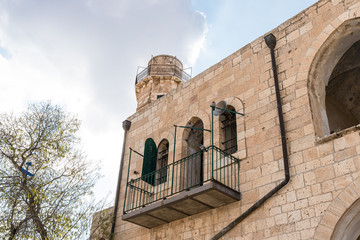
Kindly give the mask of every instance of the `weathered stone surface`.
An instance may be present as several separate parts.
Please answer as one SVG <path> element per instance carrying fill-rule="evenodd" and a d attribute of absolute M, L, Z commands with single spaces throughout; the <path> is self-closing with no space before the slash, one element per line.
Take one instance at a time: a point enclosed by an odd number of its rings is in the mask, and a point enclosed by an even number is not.
<path fill-rule="evenodd" d="M 343 55 L 354 43 L 360 40 L 360 4 L 358 0 L 320 0 L 319 2 L 295 16 L 271 31 L 278 40 L 275 52 L 279 73 L 280 91 L 284 114 L 286 135 L 288 142 L 289 159 L 291 180 L 288 184 L 242 222 L 225 235 L 222 239 L 330 239 L 332 233 L 346 212 L 351 210 L 350 206 L 359 199 L 360 187 L 359 173 L 360 169 L 360 125 L 338 130 L 328 126 L 325 98 L 325 89 L 332 72 Z M 124 165 L 118 215 L 116 220 L 115 239 L 209 239 L 216 234 L 284 179 L 284 169 L 270 52 L 262 36 L 185 83 L 173 80 L 152 78 L 137 84 L 138 102 L 141 106 L 136 113 L 128 118 L 132 123 L 126 139 L 127 146 L 142 153 L 146 138 L 152 138 L 158 145 L 165 137 L 172 147 L 174 143 L 174 125 L 185 126 L 195 117 L 202 120 L 204 129 L 211 129 L 211 103 L 225 100 L 239 112 L 244 113 L 244 117 L 237 117 L 238 149 L 233 155 L 240 158 L 240 191 L 243 199 L 226 205 L 213 208 L 203 208 L 192 200 L 174 207 L 183 212 L 198 211 L 199 213 L 163 224 L 150 230 L 122 220 L 122 213 L 126 184 L 128 161 Z M 176 138 L 175 161 L 186 156 L 185 130 L 178 128 Z M 349 65 L 346 60 L 341 60 L 332 78 L 340 78 L 358 70 Z M 348 106 L 356 119 L 359 97 L 355 87 L 343 105 Z M 142 172 L 142 157 L 132 157 L 129 179 L 139 178 L 134 172 Z M 222 137 L 219 120 L 214 118 L 214 145 L 221 148 Z M 158 99 L 149 96 L 151 83 L 169 93 Z M 209 193 L 207 197 L 198 197 L 197 201 L 207 201 L 208 205 L 217 205 L 218 196 Z M 345 91 L 349 83 L 358 85 L 359 77 L 349 77 L 349 82 L 341 87 L 341 92 Z M 208 147 L 211 143 L 211 136 L 209 132 L 204 132 L 203 145 Z M 172 160 L 174 148 L 169 147 L 169 164 Z M 156 216 L 166 215 L 166 211 L 158 212 Z M 128 147 L 125 153 L 125 159 L 129 158 Z M 150 219 L 141 221 L 155 222 L 159 220 Z M 175 213 L 169 210 L 169 219 Z M 336 122 L 341 116 L 335 115 Z M 330 91 L 337 92 L 334 86 Z"/>

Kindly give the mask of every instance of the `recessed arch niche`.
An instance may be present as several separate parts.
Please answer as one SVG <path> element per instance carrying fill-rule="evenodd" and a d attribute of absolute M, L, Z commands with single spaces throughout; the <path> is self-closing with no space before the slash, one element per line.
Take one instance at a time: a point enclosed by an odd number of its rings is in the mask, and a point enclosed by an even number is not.
<path fill-rule="evenodd" d="M 202 149 L 204 142 L 204 129 L 204 123 L 200 118 L 196 117 L 192 117 L 186 124 L 187 129 L 184 130 L 183 135 L 183 149 L 182 154 L 184 158 L 182 169 L 181 178 L 185 180 L 182 182 L 182 188 L 189 188 L 200 185 L 203 181 L 204 177 L 203 174 L 203 153 Z"/>
<path fill-rule="evenodd" d="M 359 105 L 360 97 L 360 79 L 359 75 L 360 71 L 360 58 L 358 54 L 360 51 L 360 18 L 356 18 L 344 22 L 331 34 L 323 44 L 315 56 L 309 71 L 309 97 L 316 136 L 320 138 L 335 132 L 340 131 L 349 127 L 359 124 L 360 120 L 360 109 Z"/>
<path fill-rule="evenodd" d="M 358 200 L 354 202 L 348 210 L 342 215 L 340 219 L 337 223 L 331 237 L 331 240 L 359 240 L 360 238 L 360 199 L 358 199 Z"/>

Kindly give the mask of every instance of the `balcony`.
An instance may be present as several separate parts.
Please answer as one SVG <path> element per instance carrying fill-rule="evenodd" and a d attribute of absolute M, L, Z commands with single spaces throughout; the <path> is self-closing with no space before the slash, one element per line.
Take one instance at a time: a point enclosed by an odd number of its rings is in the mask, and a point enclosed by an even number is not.
<path fill-rule="evenodd" d="M 143 80 L 148 76 L 154 75 L 159 76 L 174 76 L 185 82 L 189 80 L 192 77 L 181 68 L 180 67 L 173 64 L 151 64 L 146 68 L 141 71 L 136 77 L 136 81 L 135 84 L 137 84 Z"/>
<path fill-rule="evenodd" d="M 210 146 L 202 151 L 196 153 L 174 162 L 160 169 L 127 182 L 125 195 L 123 220 L 128 221 L 147 228 L 151 228 L 227 204 L 240 200 L 241 196 L 239 188 L 239 160 L 231 155 L 214 146 Z"/>

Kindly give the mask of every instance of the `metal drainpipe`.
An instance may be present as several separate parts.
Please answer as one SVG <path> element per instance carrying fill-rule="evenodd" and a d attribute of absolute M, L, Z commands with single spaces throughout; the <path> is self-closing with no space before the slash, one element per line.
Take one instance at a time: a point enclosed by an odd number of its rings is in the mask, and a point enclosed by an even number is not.
<path fill-rule="evenodd" d="M 281 134 L 282 146 L 284 167 L 285 179 L 278 185 L 253 205 L 241 215 L 232 222 L 213 237 L 212 236 L 211 240 L 217 240 L 233 228 L 253 212 L 263 204 L 267 200 L 270 198 L 290 181 L 289 165 L 287 147 L 283 115 L 281 100 L 279 87 L 278 76 L 275 58 L 274 49 L 276 45 L 276 39 L 273 34 L 269 34 L 264 38 L 267 45 L 270 49 L 272 63 L 272 67 L 274 76 L 275 87 L 277 104 L 279 121 Z"/>
<path fill-rule="evenodd" d="M 124 134 L 122 152 L 120 166 L 119 170 L 117 186 L 116 193 L 115 204 L 114 208 L 112 225 L 111 230 L 111 239 L 114 239 L 114 235 L 116 219 L 117 215 L 118 205 L 120 193 L 120 189 L 122 176 L 122 173 L 124 162 L 125 148 L 127 136 L 127 133 L 130 128 L 131 124 L 131 122 L 127 120 L 125 120 L 124 122 L 123 120 L 122 126 L 124 130 Z"/>

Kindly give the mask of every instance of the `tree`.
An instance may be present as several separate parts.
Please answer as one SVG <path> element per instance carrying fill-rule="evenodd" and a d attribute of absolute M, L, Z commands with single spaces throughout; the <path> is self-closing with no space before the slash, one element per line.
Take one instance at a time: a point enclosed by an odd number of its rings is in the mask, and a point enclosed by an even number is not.
<path fill-rule="evenodd" d="M 111 229 L 113 221 L 114 221 L 113 216 L 114 207 L 112 206 L 107 208 L 97 212 L 93 215 L 91 228 L 89 240 L 107 239 L 113 239 L 111 233 Z"/>
<path fill-rule="evenodd" d="M 92 195 L 91 190 L 99 176 L 97 167 L 87 161 L 85 155 L 80 149 L 80 141 L 76 134 L 79 129 L 80 121 L 73 115 L 65 112 L 61 107 L 52 105 L 49 101 L 29 105 L 28 110 L 18 116 L 11 114 L 0 114 L 0 239 L 79 239 L 87 228 L 95 206 L 90 199 Z"/>

